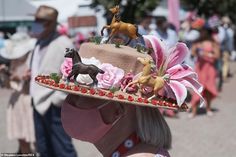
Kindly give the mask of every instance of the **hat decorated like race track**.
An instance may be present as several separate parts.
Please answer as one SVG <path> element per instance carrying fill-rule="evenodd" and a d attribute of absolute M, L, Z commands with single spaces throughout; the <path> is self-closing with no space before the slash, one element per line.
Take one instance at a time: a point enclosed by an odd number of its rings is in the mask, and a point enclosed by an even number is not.
<path fill-rule="evenodd" d="M 186 111 L 188 107 L 185 102 L 187 95 L 187 90 L 191 90 L 200 96 L 203 104 L 204 100 L 201 96 L 202 87 L 197 80 L 197 75 L 189 65 L 182 64 L 189 50 L 184 43 L 177 43 L 173 48 L 167 48 L 164 42 L 152 35 L 143 36 L 146 45 L 144 46 L 137 42 L 140 36 L 138 33 L 138 26 L 122 22 L 117 14 L 119 14 L 119 5 L 109 9 L 114 15 L 113 19 L 110 25 L 104 26 L 101 32 L 105 29 L 112 29 L 108 39 L 100 45 L 101 37 L 94 37 L 93 42 L 83 43 L 78 53 L 75 49 L 67 48 L 65 54 L 65 59 L 61 67 L 61 74 L 43 74 L 36 77 L 35 80 L 38 84 L 52 89 L 66 92 L 72 94 L 79 95 L 84 97 L 100 99 L 122 103 L 129 105 L 134 105 L 158 108 L 164 108 L 182 111 Z M 136 39 L 136 49 L 127 46 L 121 45 L 122 41 L 119 39 L 113 40 L 114 43 L 109 43 L 113 36 L 120 33 L 126 35 L 129 39 L 126 45 L 132 40 Z"/>
<path fill-rule="evenodd" d="M 36 82 L 41 85 L 52 89 L 82 96 L 113 101 L 121 102 L 132 105 L 137 105 L 151 107 L 158 107 L 185 111 L 187 108 L 185 101 L 187 94 L 187 88 L 195 92 L 201 97 L 202 86 L 198 83 L 196 74 L 191 67 L 182 63 L 189 50 L 184 43 L 178 43 L 172 48 L 168 49 L 162 41 L 156 37 L 151 35 L 146 36 L 143 36 L 147 47 L 153 51 L 152 56 L 146 54 L 140 53 L 133 48 L 126 46 L 120 46 L 120 48 L 116 48 L 114 44 L 105 44 L 83 43 L 79 52 L 78 52 L 73 49 L 67 49 L 65 55 L 66 57 L 61 67 L 61 74 L 41 75 L 35 78 Z"/>

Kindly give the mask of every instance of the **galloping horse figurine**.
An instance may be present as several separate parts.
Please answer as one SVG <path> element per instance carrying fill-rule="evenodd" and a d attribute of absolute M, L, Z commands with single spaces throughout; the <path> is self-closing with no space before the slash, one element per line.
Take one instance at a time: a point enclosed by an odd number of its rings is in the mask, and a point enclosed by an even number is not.
<path fill-rule="evenodd" d="M 88 74 L 91 78 L 93 81 L 93 87 L 94 85 L 96 86 L 98 82 L 98 81 L 96 77 L 98 73 L 103 73 L 105 72 L 94 65 L 90 64 L 90 65 L 83 64 L 81 58 L 78 53 L 75 49 L 72 49 L 66 48 L 66 52 L 65 57 L 69 58 L 73 58 L 72 59 L 73 64 L 71 73 L 69 74 L 67 78 L 67 82 L 69 82 L 70 79 L 73 75 L 75 81 L 77 77 L 79 74 Z"/>
<path fill-rule="evenodd" d="M 148 86 L 153 88 L 154 94 L 154 95 L 149 98 L 149 100 L 153 98 L 157 95 L 159 90 L 163 88 L 164 86 L 165 81 L 164 78 L 157 76 L 153 76 L 152 73 L 152 64 L 151 66 L 152 59 L 148 57 L 146 58 L 137 58 L 137 60 L 138 60 L 144 65 L 143 69 L 142 74 L 138 79 L 131 82 L 125 87 L 123 91 L 125 92 L 128 87 L 134 84 L 138 84 L 138 86 L 142 88 L 142 86 Z"/>
<path fill-rule="evenodd" d="M 102 28 L 101 33 L 102 37 L 104 35 L 103 32 L 105 28 L 111 30 L 111 33 L 110 33 L 108 38 L 106 42 L 106 43 L 116 34 L 121 33 L 127 35 L 129 38 L 128 42 L 124 45 L 128 45 L 132 39 L 137 39 L 139 35 L 138 33 L 138 29 L 137 25 L 132 25 L 134 24 L 127 23 L 120 21 L 120 16 L 119 7 L 118 5 L 114 7 L 110 9 L 109 9 L 112 13 L 114 15 L 112 21 L 110 25 L 106 25 Z"/>

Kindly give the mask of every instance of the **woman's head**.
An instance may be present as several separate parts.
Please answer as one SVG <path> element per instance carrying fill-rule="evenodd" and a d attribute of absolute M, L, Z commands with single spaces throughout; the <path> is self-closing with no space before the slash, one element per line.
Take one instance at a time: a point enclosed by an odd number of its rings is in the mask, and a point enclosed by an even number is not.
<path fill-rule="evenodd" d="M 105 124 L 112 124 L 118 118 L 123 115 L 126 111 L 126 108 L 124 104 L 114 102 L 97 99 L 93 98 L 81 97 L 74 95 L 68 95 L 66 99 L 66 102 L 70 103 L 69 104 L 74 106 L 80 109 L 87 110 L 98 110 L 99 114 L 100 112 L 101 117 Z"/>
<path fill-rule="evenodd" d="M 199 40 L 201 41 L 206 40 L 213 40 L 212 36 L 213 30 L 207 25 L 203 27 L 200 31 L 200 36 Z"/>
<path fill-rule="evenodd" d="M 68 95 L 64 105 L 62 107 L 62 118 L 63 126 L 68 134 L 74 138 L 90 142 L 95 143 L 102 138 L 105 134 L 109 132 L 113 126 L 117 124 L 118 127 L 121 127 L 125 125 L 137 126 L 137 132 L 139 136 L 144 143 L 151 144 L 158 147 L 158 148 L 162 147 L 167 149 L 171 147 L 171 133 L 169 128 L 166 122 L 160 113 L 158 109 L 151 108 L 147 107 L 139 107 L 126 104 L 122 104 L 111 101 L 111 102 L 106 101 L 98 99 L 84 97 L 80 97 L 75 95 Z"/>
<path fill-rule="evenodd" d="M 123 121 L 122 125 L 127 125 L 124 123 L 128 122 L 124 119 L 136 114 L 135 113 L 134 107 L 127 107 L 129 106 L 124 104 L 118 103 L 111 101 L 105 101 L 97 99 L 91 98 L 81 97 L 73 95 L 69 95 L 66 99 L 65 103 L 62 107 L 62 120 L 63 126 L 68 134 L 72 137 L 81 140 L 87 141 L 92 143 L 96 143 L 107 133 L 108 133 L 113 126 L 116 125 L 119 120 Z"/>

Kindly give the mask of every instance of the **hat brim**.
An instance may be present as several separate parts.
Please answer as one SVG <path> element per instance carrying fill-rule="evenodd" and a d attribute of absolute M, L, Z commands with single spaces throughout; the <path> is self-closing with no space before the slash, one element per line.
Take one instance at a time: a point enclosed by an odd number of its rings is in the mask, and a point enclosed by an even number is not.
<path fill-rule="evenodd" d="M 101 100 L 115 101 L 121 103 L 132 105 L 142 106 L 156 108 L 161 108 L 173 110 L 183 111 L 187 111 L 188 107 L 185 103 L 181 105 L 181 107 L 178 106 L 176 100 L 164 98 L 163 97 L 155 98 L 150 101 L 147 99 L 133 94 L 129 94 L 121 91 L 119 91 L 112 93 L 111 91 L 107 90 L 99 89 L 95 89 L 88 86 L 71 84 L 67 85 L 63 83 L 56 84 L 54 80 L 50 79 L 50 76 L 44 75 L 38 75 L 35 79 L 36 83 L 44 87 L 64 92 L 71 94 L 82 96 L 90 98 L 103 99 Z"/>
<path fill-rule="evenodd" d="M 0 54 L 3 58 L 11 60 L 13 59 L 17 59 L 24 56 L 25 55 L 30 51 L 33 50 L 34 46 L 36 42 L 36 39 L 30 39 L 25 42 L 26 43 L 16 45 L 10 48 L 7 48 L 8 44 L 10 44 L 11 41 L 5 41 L 5 47 L 1 49 L 0 50 Z"/>

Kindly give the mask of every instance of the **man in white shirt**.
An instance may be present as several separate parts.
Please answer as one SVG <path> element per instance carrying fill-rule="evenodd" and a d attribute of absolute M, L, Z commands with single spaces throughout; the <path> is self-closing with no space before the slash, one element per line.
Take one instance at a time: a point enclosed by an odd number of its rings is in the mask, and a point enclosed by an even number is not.
<path fill-rule="evenodd" d="M 38 39 L 32 56 L 30 65 L 31 69 L 30 94 L 32 98 L 34 109 L 34 118 L 36 137 L 36 147 L 38 151 L 42 157 L 75 157 L 77 156 L 74 148 L 72 144 L 71 139 L 65 132 L 62 126 L 61 119 L 61 106 L 67 94 L 64 93 L 45 88 L 38 85 L 34 82 L 34 78 L 39 74 L 60 73 L 59 69 L 64 59 L 64 54 L 65 48 L 69 47 L 73 47 L 72 42 L 65 36 L 61 36 L 56 32 L 57 20 L 58 13 L 56 9 L 46 6 L 40 6 L 37 11 L 35 15 L 35 21 L 32 26 L 32 35 Z"/>

